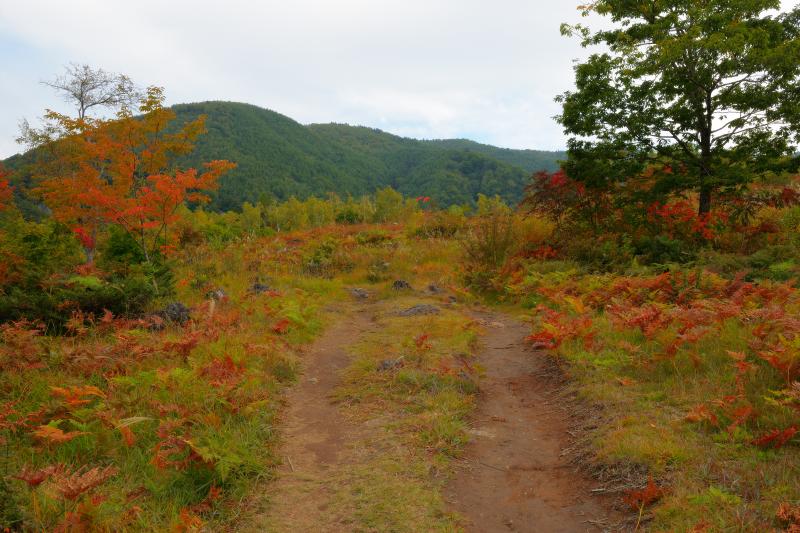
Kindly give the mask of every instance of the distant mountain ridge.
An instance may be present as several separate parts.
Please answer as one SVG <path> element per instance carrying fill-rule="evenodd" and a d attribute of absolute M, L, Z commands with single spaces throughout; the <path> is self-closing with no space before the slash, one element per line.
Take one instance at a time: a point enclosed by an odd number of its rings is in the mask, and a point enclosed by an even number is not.
<path fill-rule="evenodd" d="M 436 144 L 445 149 L 474 151 L 506 163 L 523 169 L 531 173 L 542 170 L 553 171 L 558 168 L 557 162 L 566 157 L 566 153 L 562 151 L 549 151 L 526 149 L 517 149 L 503 148 L 480 143 L 467 139 L 442 139 L 438 140 L 425 141 Z"/>
<path fill-rule="evenodd" d="M 520 200 L 531 173 L 538 170 L 555 170 L 565 153 L 504 149 L 463 139 L 433 140 L 418 140 L 401 137 L 373 128 L 340 124 L 319 124 L 303 125 L 279 113 L 250 104 L 217 101 L 173 105 L 179 125 L 205 114 L 207 133 L 198 139 L 195 151 L 179 162 L 191 167 L 212 159 L 227 159 L 237 163 L 238 167 L 222 178 L 211 207 L 220 210 L 238 209 L 246 201 L 253 203 L 266 196 L 281 199 L 335 193 L 341 196 L 368 194 L 389 185 L 408 196 L 429 196 L 440 206 L 473 203 L 478 194 L 499 195 L 512 204 Z M 11 169 L 23 167 L 25 156 L 15 156 L 6 161 Z"/>
<path fill-rule="evenodd" d="M 238 167 L 223 178 L 213 206 L 220 209 L 238 208 L 244 201 L 255 201 L 264 194 L 283 199 L 293 195 L 300 197 L 321 196 L 331 192 L 341 195 L 367 194 L 389 185 L 408 196 L 429 196 L 442 206 L 473 202 L 479 193 L 490 195 L 498 194 L 509 202 L 519 202 L 531 173 L 536 170 L 555 170 L 565 153 L 504 149 L 467 140 L 419 140 L 404 138 L 373 128 L 340 124 L 319 124 L 303 125 L 281 114 L 249 104 L 213 101 L 172 106 L 181 123 L 205 113 L 208 132 L 198 140 L 195 151 L 184 163 L 195 164 L 212 159 L 227 159 L 237 162 Z"/>

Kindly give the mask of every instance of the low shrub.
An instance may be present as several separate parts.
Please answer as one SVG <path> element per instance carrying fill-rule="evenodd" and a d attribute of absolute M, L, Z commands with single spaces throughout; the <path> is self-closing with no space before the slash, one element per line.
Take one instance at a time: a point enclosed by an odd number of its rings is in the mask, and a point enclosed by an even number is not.
<path fill-rule="evenodd" d="M 330 236 L 311 249 L 309 253 L 303 258 L 303 271 L 308 275 L 331 278 L 337 273 L 349 271 L 353 268 L 353 262 L 341 247 L 341 243 Z"/>
<path fill-rule="evenodd" d="M 393 243 L 393 238 L 388 232 L 381 230 L 373 230 L 369 231 L 358 232 L 355 236 L 356 243 L 362 246 L 379 246 Z"/>
<path fill-rule="evenodd" d="M 411 236 L 418 238 L 451 238 L 455 237 L 465 228 L 466 222 L 466 218 L 461 215 L 442 211 L 438 211 L 429 214 L 423 218 L 418 226 L 412 229 Z"/>
<path fill-rule="evenodd" d="M 614 236 L 606 237 L 600 237 L 592 235 L 577 235 L 562 245 L 562 252 L 564 256 L 572 259 L 579 263 L 587 270 L 593 272 L 611 272 L 623 270 L 630 265 L 634 258 L 635 250 L 627 238 Z"/>
<path fill-rule="evenodd" d="M 77 241 L 66 227 L 52 222 L 36 223 L 18 221 L 13 228 L 6 228 L 3 239 L 4 248 L 17 258 L 0 287 L 0 322 L 24 319 L 43 323 L 50 332 L 61 332 L 74 312 L 99 316 L 107 310 L 115 315 L 134 316 L 143 313 L 156 297 L 169 295 L 174 288 L 170 267 L 160 257 L 147 263 L 140 248 L 130 235 L 118 229 L 112 229 L 107 240 L 100 247 L 95 265 L 83 265 L 83 254 Z"/>
<path fill-rule="evenodd" d="M 693 260 L 696 256 L 697 245 L 684 241 L 684 240 L 663 235 L 641 237 L 633 241 L 633 252 L 642 263 L 647 264 L 683 263 Z"/>
<path fill-rule="evenodd" d="M 512 213 L 498 210 L 476 218 L 464 235 L 461 241 L 464 254 L 465 279 L 466 283 L 477 290 L 484 292 L 496 292 L 498 288 L 497 275 L 506 261 L 519 247 L 518 233 L 515 224 L 515 217 Z"/>

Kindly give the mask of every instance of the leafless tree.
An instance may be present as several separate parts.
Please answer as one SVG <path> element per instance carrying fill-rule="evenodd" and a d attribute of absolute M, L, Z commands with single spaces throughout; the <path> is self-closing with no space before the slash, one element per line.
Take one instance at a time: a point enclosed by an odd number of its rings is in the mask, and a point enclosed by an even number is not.
<path fill-rule="evenodd" d="M 83 119 L 89 110 L 95 107 L 118 109 L 131 106 L 138 102 L 141 96 L 140 92 L 127 75 L 111 73 L 99 68 L 95 69 L 88 65 L 82 65 L 71 63 L 65 67 L 65 72 L 51 81 L 43 81 L 42 83 L 58 91 L 66 102 L 75 105 L 77 109 L 78 118 Z"/>
<path fill-rule="evenodd" d="M 133 110 L 140 102 L 143 96 L 142 92 L 127 75 L 112 73 L 83 64 L 71 63 L 65 67 L 63 73 L 50 81 L 42 81 L 41 83 L 56 90 L 68 104 L 73 105 L 77 112 L 77 118 L 83 120 L 93 108 L 102 107 L 118 111 L 126 109 Z M 34 127 L 25 119 L 20 121 L 20 134 L 17 139 L 18 143 L 25 145 L 30 149 L 45 145 L 65 134 L 56 122 L 49 121 L 45 116 L 42 127 Z"/>

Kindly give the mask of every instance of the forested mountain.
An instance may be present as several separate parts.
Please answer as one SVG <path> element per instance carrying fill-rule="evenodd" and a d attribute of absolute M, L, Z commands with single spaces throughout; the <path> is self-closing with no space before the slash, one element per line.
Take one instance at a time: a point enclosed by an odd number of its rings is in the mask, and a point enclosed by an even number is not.
<path fill-rule="evenodd" d="M 338 124 L 316 124 L 305 126 L 275 112 L 247 104 L 224 102 L 206 102 L 173 106 L 181 123 L 202 114 L 207 115 L 207 133 L 198 141 L 196 150 L 186 161 L 191 164 L 219 157 L 238 162 L 238 168 L 224 177 L 214 205 L 221 209 L 237 208 L 244 201 L 253 201 L 264 193 L 282 199 L 294 195 L 302 197 L 335 192 L 341 195 L 369 193 L 388 185 L 409 196 L 428 195 L 441 205 L 472 202 L 479 192 L 489 195 L 498 194 L 511 203 L 519 200 L 530 173 L 535 169 L 554 169 L 561 153 L 507 150 L 463 140 L 441 141 L 421 141 L 399 137 L 376 129 Z"/>
<path fill-rule="evenodd" d="M 519 167 L 530 173 L 542 170 L 553 171 L 558 169 L 558 161 L 566 159 L 566 153 L 559 151 L 546 151 L 526 149 L 515 149 L 503 148 L 479 143 L 466 139 L 445 139 L 427 141 L 445 149 L 474 151 L 511 165 Z"/>
<path fill-rule="evenodd" d="M 249 104 L 215 101 L 174 105 L 177 126 L 202 115 L 207 115 L 207 134 L 200 137 L 192 154 L 184 158 L 181 164 L 194 166 L 213 159 L 226 159 L 237 163 L 238 167 L 222 178 L 211 207 L 222 210 L 238 209 L 244 201 L 254 202 L 265 195 L 277 198 L 321 196 L 331 192 L 344 196 L 366 194 L 389 185 L 408 196 L 429 196 L 440 206 L 473 202 L 478 194 L 499 195 L 510 203 L 517 203 L 532 171 L 543 169 L 553 170 L 564 153 L 503 149 L 462 139 L 423 141 L 399 137 L 376 129 L 338 124 L 316 124 L 305 126 L 281 114 Z M 22 167 L 25 156 L 16 156 L 7 162 L 10 168 Z"/>

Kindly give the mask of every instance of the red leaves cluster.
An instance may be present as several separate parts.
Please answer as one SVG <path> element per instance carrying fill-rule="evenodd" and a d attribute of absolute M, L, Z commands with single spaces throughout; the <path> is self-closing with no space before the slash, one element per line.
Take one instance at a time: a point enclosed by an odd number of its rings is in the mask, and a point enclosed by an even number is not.
<path fill-rule="evenodd" d="M 752 443 L 757 446 L 765 448 L 772 447 L 776 449 L 781 447 L 794 437 L 798 430 L 797 426 L 791 426 L 784 429 L 775 429 L 753 440 Z"/>
<path fill-rule="evenodd" d="M 532 211 L 551 217 L 558 223 L 567 218 L 572 213 L 581 210 L 587 202 L 592 202 L 591 195 L 587 195 L 586 189 L 584 185 L 569 178 L 563 170 L 559 170 L 553 173 L 542 171 L 535 174 L 530 185 L 526 189 L 526 196 L 522 204 Z"/>
<path fill-rule="evenodd" d="M 13 201 L 13 188 L 10 184 L 8 178 L 7 180 L 8 173 L 0 163 L 0 211 L 7 209 Z"/>
<path fill-rule="evenodd" d="M 430 336 L 427 332 L 419 335 L 414 338 L 414 343 L 416 347 L 419 351 L 426 351 L 431 349 L 431 344 L 427 342 Z"/>
<path fill-rule="evenodd" d="M 65 468 L 57 471 L 53 474 L 53 482 L 58 493 L 65 499 L 73 501 L 77 499 L 82 495 L 101 485 L 120 471 L 114 466 L 100 467 L 94 467 L 82 466 L 72 472 Z"/>
<path fill-rule="evenodd" d="M 787 526 L 786 533 L 800 533 L 800 507 L 784 502 L 779 505 L 777 512 L 776 513 L 776 518 Z"/>
<path fill-rule="evenodd" d="M 556 349 L 567 339 L 583 337 L 586 342 L 592 341 L 591 329 L 580 326 L 587 310 L 602 310 L 618 332 L 641 332 L 645 342 L 635 346 L 626 341 L 617 342 L 619 347 L 630 355 L 633 363 L 649 364 L 664 359 L 673 360 L 680 355 L 689 358 L 697 368 L 707 364 L 702 344 L 731 326 L 731 321 L 736 321 L 743 335 L 749 335 L 748 347 L 728 351 L 732 371 L 731 390 L 718 399 L 709 399 L 692 408 L 686 416 L 686 420 L 730 433 L 732 437 L 748 434 L 736 431 L 747 424 L 752 432 L 758 419 L 761 427 L 768 414 L 757 411 L 758 399 L 752 398 L 753 388 L 749 386 L 753 379 L 774 379 L 776 373 L 786 385 L 780 390 L 770 386 L 769 410 L 772 405 L 790 418 L 778 428 L 758 429 L 757 438 L 747 437 L 756 446 L 778 448 L 794 442 L 800 423 L 800 363 L 800 322 L 793 310 L 800 301 L 793 283 L 749 282 L 740 276 L 728 281 L 712 273 L 696 272 L 669 272 L 649 277 L 616 277 L 611 283 L 595 285 L 588 289 L 579 280 L 567 279 L 560 283 L 537 288 L 538 293 L 554 304 L 577 312 L 577 316 L 540 307 L 538 311 L 539 324 L 529 338 L 537 348 Z"/>
<path fill-rule="evenodd" d="M 170 468 L 178 470 L 183 470 L 193 463 L 204 464 L 203 460 L 190 444 L 188 432 L 184 429 L 184 420 L 162 420 L 157 431 L 159 439 L 154 448 L 154 453 L 151 462 L 156 468 L 164 470 Z"/>
<path fill-rule="evenodd" d="M 223 489 L 213 484 L 209 487 L 209 491 L 206 497 L 200 502 L 192 506 L 189 510 L 194 513 L 200 514 L 209 512 L 212 508 L 215 502 L 221 498 Z"/>
<path fill-rule="evenodd" d="M 680 200 L 669 203 L 662 203 L 656 202 L 650 205 L 647 212 L 649 221 L 661 229 L 672 238 L 679 237 L 691 237 L 712 240 L 715 236 L 714 228 L 724 218 L 722 214 L 714 213 L 698 214 L 696 208 L 686 200 Z"/>
<path fill-rule="evenodd" d="M 10 477 L 23 481 L 31 488 L 35 488 L 55 474 L 63 470 L 63 465 L 57 464 L 35 470 L 25 464 L 20 472 Z"/>
<path fill-rule="evenodd" d="M 711 411 L 707 405 L 703 404 L 699 404 L 691 409 L 689 413 L 685 417 L 687 421 L 695 423 L 705 422 L 706 421 L 710 423 L 714 426 L 719 426 L 719 421 L 716 415 Z"/>
<path fill-rule="evenodd" d="M 115 466 L 93 467 L 83 466 L 73 470 L 61 464 L 53 464 L 36 471 L 25 465 L 20 472 L 12 477 L 23 481 L 31 488 L 36 488 L 45 481 L 50 480 L 57 493 L 65 500 L 74 501 L 104 483 L 120 471 Z"/>
<path fill-rule="evenodd" d="M 641 307 L 625 307 L 618 305 L 610 306 L 608 310 L 612 317 L 618 321 L 622 327 L 629 328 L 638 328 L 646 338 L 651 338 L 657 333 L 663 330 L 672 320 L 664 313 L 663 308 L 653 304 L 648 304 Z"/>
<path fill-rule="evenodd" d="M 530 257 L 540 260 L 547 260 L 554 259 L 558 257 L 558 251 L 551 246 L 547 245 L 543 245 L 538 247 L 530 253 Z"/>
<path fill-rule="evenodd" d="M 783 186 L 777 195 L 772 205 L 776 207 L 788 207 L 800 204 L 800 191 L 793 187 L 787 186 Z"/>
<path fill-rule="evenodd" d="M 30 428 L 34 424 L 40 423 L 45 411 L 45 408 L 35 411 L 29 413 L 24 415 L 15 408 L 16 402 L 11 401 L 4 404 L 0 405 L 0 432 L 5 431 L 13 433 Z M 0 435 L 0 444 L 5 443 L 4 438 Z"/>
<path fill-rule="evenodd" d="M 591 317 L 586 314 L 578 316 L 571 316 L 561 313 L 540 305 L 537 309 L 540 323 L 539 330 L 525 339 L 532 344 L 534 349 L 541 349 L 550 350 L 558 348 L 564 341 L 577 338 L 582 338 L 585 344 L 589 345 L 593 339 L 592 327 L 593 323 Z"/>
<path fill-rule="evenodd" d="M 199 531 L 201 530 L 204 524 L 202 519 L 187 508 L 182 508 L 179 515 L 179 520 L 173 529 L 177 533 L 185 533 Z"/>
<path fill-rule="evenodd" d="M 717 403 L 723 407 L 732 406 L 727 409 L 731 421 L 727 428 L 728 433 L 733 433 L 735 429 L 744 423 L 755 415 L 755 411 L 753 407 L 747 404 L 734 407 L 733 402 L 727 403 L 725 399 Z"/>
<path fill-rule="evenodd" d="M 34 436 L 48 444 L 62 444 L 70 441 L 82 435 L 86 435 L 86 432 L 76 431 L 65 432 L 56 426 L 46 425 L 40 426 L 32 432 Z"/>
<path fill-rule="evenodd" d="M 122 330 L 112 334 L 113 341 L 107 337 L 99 338 L 93 338 L 85 342 L 62 346 L 63 350 L 69 364 L 86 376 L 102 374 L 106 377 L 111 377 L 125 372 L 132 363 L 139 361 L 156 352 L 156 346 L 150 343 L 144 343 L 141 338 L 121 329 L 133 325 L 137 325 L 138 321 L 131 324 L 124 320 L 116 319 L 106 325 L 102 319 L 98 322 L 93 322 L 96 332 L 98 327 L 104 330 Z"/>
<path fill-rule="evenodd" d="M 726 429 L 730 434 L 749 420 L 756 418 L 757 414 L 746 395 L 745 384 L 749 374 L 755 369 L 755 365 L 747 360 L 744 352 L 728 351 L 729 356 L 734 360 L 736 393 L 717 400 L 695 406 L 686 416 L 686 420 L 694 423 L 707 422 L 716 427 L 722 427 L 722 420 L 728 421 Z M 781 447 L 794 437 L 798 430 L 796 426 L 790 426 L 784 429 L 774 429 L 751 441 L 753 445 L 766 448 L 772 447 L 776 449 Z M 716 411 L 712 411 L 710 404 Z"/>
<path fill-rule="evenodd" d="M 132 233 L 144 230 L 156 230 L 160 234 L 162 230 L 178 221 L 177 210 L 185 201 L 199 203 L 208 202 L 208 196 L 201 192 L 215 189 L 218 177 L 236 166 L 228 161 L 213 161 L 205 165 L 206 171 L 200 174 L 195 168 L 184 171 L 176 171 L 174 175 L 156 174 L 147 177 L 146 184 L 133 195 L 122 200 L 108 201 L 107 219 L 111 222 L 117 223 Z"/>
<path fill-rule="evenodd" d="M 234 362 L 230 356 L 226 355 L 223 359 L 215 359 L 207 366 L 200 370 L 200 374 L 209 378 L 211 385 L 217 387 L 230 387 L 237 384 L 241 379 L 245 371 L 245 367 L 243 364 Z"/>
<path fill-rule="evenodd" d="M 779 343 L 773 345 L 771 349 L 760 352 L 759 356 L 780 373 L 788 385 L 800 379 L 800 350 L 786 342 L 779 341 Z"/>
<path fill-rule="evenodd" d="M 96 386 L 87 385 L 82 386 L 64 387 L 51 387 L 51 392 L 53 396 L 62 398 L 65 405 L 70 409 L 82 406 L 91 403 L 94 398 L 106 398 L 106 394 Z"/>
<path fill-rule="evenodd" d="M 629 504 L 635 510 L 640 510 L 654 503 L 662 498 L 664 494 L 664 490 L 656 485 L 652 476 L 649 476 L 647 486 L 642 489 L 628 491 L 623 498 L 625 502 Z"/>
<path fill-rule="evenodd" d="M 19 321 L 0 324 L 0 369 L 18 369 L 36 367 L 40 365 L 40 360 L 43 353 L 43 348 L 41 344 L 41 337 L 44 328 L 42 324 L 33 323 L 23 319 Z"/>
<path fill-rule="evenodd" d="M 271 327 L 272 331 L 277 334 L 286 334 L 288 331 L 291 324 L 288 319 L 285 318 L 280 320 Z"/>
<path fill-rule="evenodd" d="M 84 248 L 89 249 L 95 249 L 95 238 L 92 234 L 90 229 L 85 228 L 81 226 L 77 226 L 72 228 L 72 232 Z"/>
<path fill-rule="evenodd" d="M 177 354 L 186 360 L 193 349 L 197 346 L 204 335 L 203 330 L 198 330 L 184 334 L 183 338 L 177 341 L 171 341 L 165 342 L 162 346 L 162 350 L 166 352 L 171 352 Z"/>
<path fill-rule="evenodd" d="M 708 422 L 714 427 L 721 428 L 723 424 L 727 424 L 725 427 L 728 433 L 732 433 L 740 426 L 756 416 L 755 410 L 745 398 L 739 395 L 730 395 L 720 399 L 714 400 L 705 404 L 700 404 L 692 408 L 685 418 L 687 421 L 695 423 Z"/>
<path fill-rule="evenodd" d="M 121 426 L 117 429 L 119 429 L 121 435 L 127 447 L 131 447 L 135 445 L 136 441 L 136 437 L 132 430 L 129 426 Z"/>

